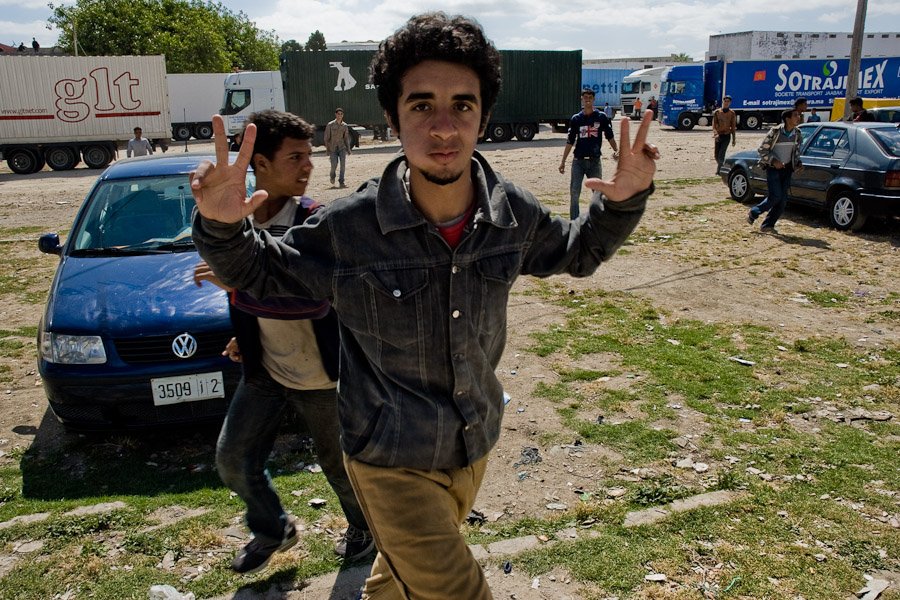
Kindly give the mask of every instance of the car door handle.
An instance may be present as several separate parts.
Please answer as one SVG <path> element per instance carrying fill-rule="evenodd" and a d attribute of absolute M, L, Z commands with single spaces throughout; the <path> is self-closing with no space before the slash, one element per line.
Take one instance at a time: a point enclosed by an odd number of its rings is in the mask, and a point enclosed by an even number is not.
<path fill-rule="evenodd" d="M 830 168 L 834 169 L 838 169 L 840 168 L 840 164 L 832 164 L 831 163 Z"/>

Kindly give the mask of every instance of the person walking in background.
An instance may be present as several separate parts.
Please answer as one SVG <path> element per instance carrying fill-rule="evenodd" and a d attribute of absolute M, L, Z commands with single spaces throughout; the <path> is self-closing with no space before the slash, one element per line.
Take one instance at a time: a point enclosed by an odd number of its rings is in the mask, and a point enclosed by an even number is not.
<path fill-rule="evenodd" d="M 648 109 L 653 111 L 653 117 L 655 120 L 658 116 L 658 102 L 655 96 L 651 96 L 648 102 Z"/>
<path fill-rule="evenodd" d="M 612 121 L 613 117 L 613 110 L 608 103 L 605 103 L 603 109 L 603 113 L 606 115 L 610 122 Z"/>
<path fill-rule="evenodd" d="M 760 228 L 761 232 L 776 234 L 775 225 L 785 208 L 792 172 L 802 171 L 803 166 L 799 158 L 799 150 L 802 139 L 800 131 L 796 128 L 801 118 L 798 110 L 790 109 L 781 113 L 782 125 L 775 126 L 767 134 L 758 149 L 760 165 L 766 170 L 768 196 L 763 201 L 749 210 L 747 221 L 751 226 L 763 212 L 768 212 Z"/>
<path fill-rule="evenodd" d="M 148 140 L 142 137 L 142 129 L 139 127 L 135 127 L 133 131 L 134 135 L 133 139 L 129 140 L 126 150 L 126 157 L 129 158 L 133 155 L 137 157 L 154 154 L 152 146 Z"/>
<path fill-rule="evenodd" d="M 193 239 L 201 255 L 224 282 L 259 297 L 294 295 L 329 300 L 340 318 L 341 336 L 339 410 L 346 467 L 379 549 L 361 597 L 372 600 L 443 599 L 486 600 L 493 598 L 484 574 L 459 529 L 471 510 L 482 481 L 489 456 L 500 434 L 504 401 L 497 370 L 507 335 L 506 313 L 510 290 L 519 274 L 589 276 L 618 249 L 639 222 L 651 192 L 658 150 L 646 141 L 650 120 L 642 121 L 632 147 L 627 119 L 622 122 L 620 160 L 610 181 L 590 180 L 587 186 L 605 195 L 605 201 L 592 202 L 587 216 L 574 222 L 554 215 L 531 194 L 502 178 L 475 149 L 501 88 L 500 55 L 476 21 L 433 12 L 415 17 L 381 44 L 372 62 L 372 81 L 389 122 L 401 141 L 403 153 L 390 161 L 381 177 L 371 180 L 350 196 L 333 201 L 316 217 L 288 231 L 280 241 L 254 231 L 245 217 L 266 198 L 261 191 L 246 197 L 244 180 L 256 133 L 250 124 L 236 162 L 229 166 L 225 140 L 216 135 L 216 163 L 204 161 L 190 179 L 197 206 L 193 221 Z M 214 130 L 224 132 L 222 116 L 214 115 Z"/>
<path fill-rule="evenodd" d="M 572 116 L 570 120 L 567 141 L 559 168 L 560 173 L 564 175 L 567 157 L 574 147 L 570 184 L 570 219 L 578 218 L 580 211 L 580 196 L 583 178 L 602 178 L 601 151 L 602 139 L 601 134 L 605 135 L 614 152 L 614 159 L 618 150 L 609 118 L 604 114 L 594 109 L 593 104 L 595 93 L 591 88 L 585 87 L 581 92 L 582 111 Z"/>
<path fill-rule="evenodd" d="M 328 123 L 325 128 L 324 141 L 330 160 L 330 183 L 334 187 L 338 162 L 340 165 L 338 177 L 339 187 L 345 188 L 345 164 L 347 155 L 351 153 L 351 139 L 348 125 L 343 122 L 344 112 L 342 108 L 336 108 L 335 113 L 335 119 Z"/>
<path fill-rule="evenodd" d="M 717 165 L 716 174 L 717 176 L 725 159 L 729 141 L 733 147 L 736 143 L 736 137 L 737 121 L 735 113 L 729 108 L 732 100 L 730 95 L 723 96 L 722 106 L 714 111 L 712 119 L 712 127 L 714 138 L 714 154 Z"/>
<path fill-rule="evenodd" d="M 634 104 L 634 111 L 633 118 L 638 119 L 641 117 L 643 104 L 640 98 L 636 98 Z"/>
<path fill-rule="evenodd" d="M 806 97 L 799 97 L 795 99 L 794 105 L 794 109 L 799 112 L 800 123 L 805 122 L 805 114 L 807 110 L 808 103 Z"/>
<path fill-rule="evenodd" d="M 849 101 L 851 113 L 847 120 L 849 121 L 862 122 L 868 122 L 876 120 L 873 115 L 863 108 L 863 100 L 858 97 L 854 97 Z"/>
<path fill-rule="evenodd" d="M 285 513 L 266 468 L 287 405 L 306 422 L 315 445 L 320 466 L 339 501 L 349 525 L 335 552 L 349 561 L 372 552 L 375 544 L 343 464 L 336 394 L 338 372 L 339 334 L 336 316 L 327 302 L 293 298 L 270 298 L 259 302 L 243 292 L 226 287 L 204 261 L 195 267 L 194 282 L 209 281 L 229 291 L 231 320 L 236 336 L 225 349 L 231 359 L 242 364 L 242 375 L 216 443 L 216 465 L 221 478 L 247 504 L 246 523 L 255 537 L 235 555 L 230 567 L 239 574 L 262 571 L 274 553 L 294 546 L 299 538 L 293 520 Z M 304 196 L 312 169 L 311 159 L 313 127 L 293 114 L 271 110 L 252 114 L 247 121 L 257 128 L 252 158 L 257 190 L 264 190 L 269 196 L 249 217 L 254 229 L 277 238 L 324 207 Z"/>
<path fill-rule="evenodd" d="M 817 109 L 812 107 L 811 112 L 811 113 L 807 120 L 808 123 L 821 122 L 821 118 L 817 113 Z"/>
<path fill-rule="evenodd" d="M 32 47 L 35 54 L 39 53 L 40 47 L 40 45 L 37 40 L 33 36 L 32 43 Z"/>

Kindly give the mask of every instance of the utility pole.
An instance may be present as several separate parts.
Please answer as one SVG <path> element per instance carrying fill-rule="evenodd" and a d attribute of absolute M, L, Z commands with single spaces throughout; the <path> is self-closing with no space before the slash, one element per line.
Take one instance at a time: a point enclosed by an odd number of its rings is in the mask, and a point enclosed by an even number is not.
<path fill-rule="evenodd" d="M 858 95 L 858 82 L 864 34 L 864 26 L 867 7 L 867 0 L 858 0 L 857 9 L 852 39 L 845 99 L 843 119 L 846 120 L 850 113 L 850 106 L 849 101 Z"/>

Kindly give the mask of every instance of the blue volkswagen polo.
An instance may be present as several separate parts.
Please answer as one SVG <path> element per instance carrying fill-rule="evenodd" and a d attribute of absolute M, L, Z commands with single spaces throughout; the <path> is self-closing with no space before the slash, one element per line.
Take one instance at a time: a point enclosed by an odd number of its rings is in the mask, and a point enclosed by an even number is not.
<path fill-rule="evenodd" d="M 187 154 L 149 157 L 114 163 L 99 177 L 79 211 L 66 243 L 60 245 L 58 234 L 44 234 L 39 241 L 40 251 L 61 255 L 38 332 L 39 370 L 51 409 L 66 428 L 76 430 L 117 429 L 221 419 L 240 376 L 240 367 L 220 354 L 232 335 L 226 293 L 208 282 L 197 288 L 192 279 L 194 267 L 200 260 L 192 242 L 190 217 L 194 203 L 189 187 L 189 172 L 210 156 Z"/>

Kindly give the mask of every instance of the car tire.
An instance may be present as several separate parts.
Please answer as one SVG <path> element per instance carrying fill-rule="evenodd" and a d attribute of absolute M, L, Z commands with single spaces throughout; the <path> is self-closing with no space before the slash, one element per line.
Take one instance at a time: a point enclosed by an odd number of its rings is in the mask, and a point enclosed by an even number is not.
<path fill-rule="evenodd" d="M 489 134 L 492 141 L 496 143 L 500 143 L 508 141 L 512 138 L 513 133 L 510 125 L 501 123 L 489 124 Z"/>
<path fill-rule="evenodd" d="M 35 151 L 27 148 L 18 148 L 6 153 L 6 160 L 9 167 L 14 173 L 21 174 L 29 174 L 40 170 L 38 155 Z"/>
<path fill-rule="evenodd" d="M 537 131 L 537 126 L 532 123 L 520 123 L 516 125 L 515 134 L 516 139 L 520 141 L 532 141 Z"/>
<path fill-rule="evenodd" d="M 692 130 L 697 122 L 695 115 L 689 112 L 683 112 L 678 115 L 677 122 L 677 130 Z"/>
<path fill-rule="evenodd" d="M 93 144 L 85 147 L 82 151 L 82 158 L 86 166 L 92 169 L 104 168 L 110 163 L 112 158 L 109 152 L 104 146 L 97 144 Z"/>
<path fill-rule="evenodd" d="M 756 130 L 760 128 L 764 119 L 761 114 L 757 112 L 749 112 L 742 115 L 741 124 L 742 128 L 748 130 Z"/>
<path fill-rule="evenodd" d="M 184 141 L 189 139 L 192 135 L 190 126 L 187 124 L 179 124 L 172 127 L 172 135 L 174 140 L 179 141 Z"/>
<path fill-rule="evenodd" d="M 194 126 L 193 130 L 193 134 L 195 138 L 199 139 L 204 140 L 212 138 L 213 134 L 213 129 L 211 123 L 199 123 Z"/>
<path fill-rule="evenodd" d="M 741 203 L 745 203 L 751 200 L 754 195 L 750 183 L 749 177 L 746 171 L 739 167 L 734 167 L 728 177 L 728 186 L 730 194 L 733 200 Z"/>
<path fill-rule="evenodd" d="M 863 227 L 866 221 L 866 216 L 861 209 L 860 203 L 857 194 L 849 190 L 842 190 L 835 193 L 832 197 L 827 206 L 829 222 L 831 226 L 838 230 L 845 231 L 858 231 Z"/>
<path fill-rule="evenodd" d="M 54 146 L 45 149 L 44 156 L 47 164 L 51 169 L 59 171 L 71 170 L 79 163 L 79 156 L 76 150 L 67 146 Z"/>

